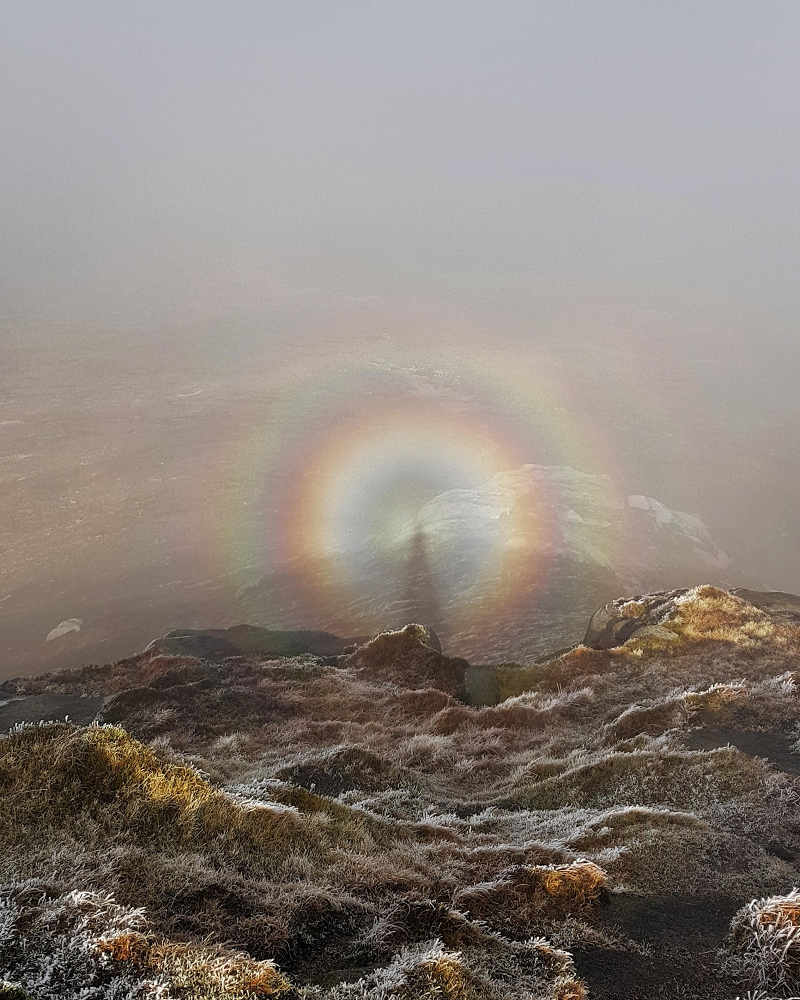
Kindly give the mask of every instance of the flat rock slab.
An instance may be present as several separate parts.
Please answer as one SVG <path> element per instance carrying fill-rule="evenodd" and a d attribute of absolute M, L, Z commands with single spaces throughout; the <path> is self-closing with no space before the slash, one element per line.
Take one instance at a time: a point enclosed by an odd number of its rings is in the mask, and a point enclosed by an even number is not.
<path fill-rule="evenodd" d="M 785 773 L 795 776 L 800 776 L 800 755 L 791 752 L 791 740 L 785 734 L 720 728 L 718 729 L 701 729 L 690 732 L 685 738 L 686 747 L 691 750 L 711 750 L 730 745 L 750 756 L 764 758 Z"/>
<path fill-rule="evenodd" d="M 67 716 L 71 722 L 81 725 L 86 725 L 93 721 L 107 699 L 103 697 L 83 697 L 64 694 L 49 694 L 44 694 L 15 699 L 0 704 L 0 732 L 4 732 L 19 723 L 35 723 L 41 721 L 63 721 Z"/>
<path fill-rule="evenodd" d="M 800 596 L 784 592 L 765 592 L 738 588 L 730 591 L 735 595 L 749 602 L 769 615 L 775 621 L 795 624 L 800 623 Z"/>
<path fill-rule="evenodd" d="M 347 649 L 364 641 L 367 637 L 343 638 L 324 631 L 278 631 L 250 625 L 239 625 L 224 629 L 193 630 L 189 629 L 171 631 L 164 637 L 156 640 L 147 647 L 168 655 L 193 656 L 213 662 L 221 662 L 227 657 L 253 654 L 262 656 L 291 657 L 307 654 L 322 656 L 334 656 L 343 654 Z"/>

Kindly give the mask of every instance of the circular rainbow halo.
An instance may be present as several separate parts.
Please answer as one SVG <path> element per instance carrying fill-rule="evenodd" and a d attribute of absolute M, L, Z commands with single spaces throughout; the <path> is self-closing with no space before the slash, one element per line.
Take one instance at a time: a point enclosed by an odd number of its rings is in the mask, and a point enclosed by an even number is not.
<path fill-rule="evenodd" d="M 302 490 L 294 511 L 296 520 L 291 535 L 296 541 L 299 556 L 323 558 L 337 557 L 367 544 L 387 555 L 406 539 L 410 525 L 425 502 L 446 490 L 473 487 L 489 479 L 497 473 L 521 464 L 513 444 L 496 438 L 485 424 L 465 415 L 416 402 L 412 405 L 368 410 L 327 430 L 308 459 L 302 474 Z"/>

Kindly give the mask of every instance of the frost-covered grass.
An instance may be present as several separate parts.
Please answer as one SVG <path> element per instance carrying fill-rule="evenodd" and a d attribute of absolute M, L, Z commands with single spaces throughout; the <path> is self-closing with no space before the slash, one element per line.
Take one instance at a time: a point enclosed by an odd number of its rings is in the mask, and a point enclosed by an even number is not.
<path fill-rule="evenodd" d="M 654 946 L 602 923 L 609 892 L 660 897 L 711 893 L 738 900 L 787 896 L 794 869 L 772 851 L 800 852 L 799 796 L 791 778 L 733 748 L 689 752 L 683 738 L 695 727 L 790 733 L 798 722 L 797 629 L 774 625 L 745 601 L 702 587 L 681 599 L 669 624 L 681 641 L 660 645 L 657 637 L 604 652 L 579 647 L 547 663 L 498 669 L 493 680 L 497 704 L 473 707 L 458 699 L 464 664 L 443 657 L 412 629 L 391 634 L 338 661 L 241 657 L 213 666 L 193 658 L 145 654 L 111 667 L 23 681 L 24 690 L 113 695 L 105 715 L 114 725 L 23 727 L 0 739 L 0 882 L 7 902 L 2 974 L 38 1000 L 61 995 L 41 980 L 50 967 L 84 978 L 90 997 L 145 996 L 210 998 L 284 995 L 323 1000 L 447 997 L 451 1000 L 579 1000 L 586 992 L 564 947 L 645 953 Z M 742 973 L 741 989 L 762 987 L 752 975 L 757 949 L 722 961 Z"/>
<path fill-rule="evenodd" d="M 729 945 L 744 974 L 756 987 L 783 995 L 800 987 L 800 890 L 794 889 L 785 895 L 753 900 L 739 911 L 732 921 Z"/>

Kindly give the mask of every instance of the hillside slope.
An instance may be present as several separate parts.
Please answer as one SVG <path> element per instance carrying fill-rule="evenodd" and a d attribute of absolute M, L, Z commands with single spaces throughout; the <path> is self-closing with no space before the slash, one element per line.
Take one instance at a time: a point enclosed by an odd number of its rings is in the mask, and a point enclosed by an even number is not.
<path fill-rule="evenodd" d="M 529 1000 L 732 998 L 760 988 L 768 997 L 796 996 L 800 969 L 800 905 L 791 890 L 800 882 L 799 715 L 800 627 L 788 599 L 745 597 L 708 587 L 616 602 L 615 618 L 638 623 L 631 637 L 608 649 L 580 646 L 546 662 L 473 671 L 465 661 L 441 654 L 431 630 L 412 625 L 331 654 L 239 652 L 217 661 L 151 649 L 124 662 L 5 683 L 0 693 L 24 717 L 25 700 L 92 704 L 99 727 L 60 722 L 16 727 L 0 739 L 0 963 L 8 997 L 301 997 L 318 1000 L 399 998 Z"/>

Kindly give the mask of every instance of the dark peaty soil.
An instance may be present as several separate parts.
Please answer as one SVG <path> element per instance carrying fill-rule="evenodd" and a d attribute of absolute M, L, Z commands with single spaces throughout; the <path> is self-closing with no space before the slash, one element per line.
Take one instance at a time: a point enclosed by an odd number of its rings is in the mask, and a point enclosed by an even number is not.
<path fill-rule="evenodd" d="M 795 776 L 800 776 L 800 755 L 791 752 L 791 740 L 785 734 L 721 728 L 717 729 L 701 729 L 690 732 L 684 740 L 689 750 L 711 750 L 730 744 L 749 756 L 765 758 L 785 773 Z"/>
<path fill-rule="evenodd" d="M 106 701 L 106 697 L 85 697 L 63 694 L 44 694 L 15 699 L 0 704 L 0 732 L 6 731 L 18 723 L 35 723 L 41 721 L 64 721 L 65 717 L 79 725 L 86 725 L 92 722 Z"/>
<path fill-rule="evenodd" d="M 644 955 L 595 949 L 575 950 L 574 957 L 578 971 L 589 987 L 592 1000 L 731 1000 L 736 994 L 735 984 L 722 975 L 716 959 L 716 952 L 727 934 L 731 918 L 744 902 L 720 895 L 645 897 L 613 894 L 603 914 L 603 925 L 619 929 L 638 942 L 651 946 L 652 955 Z"/>

